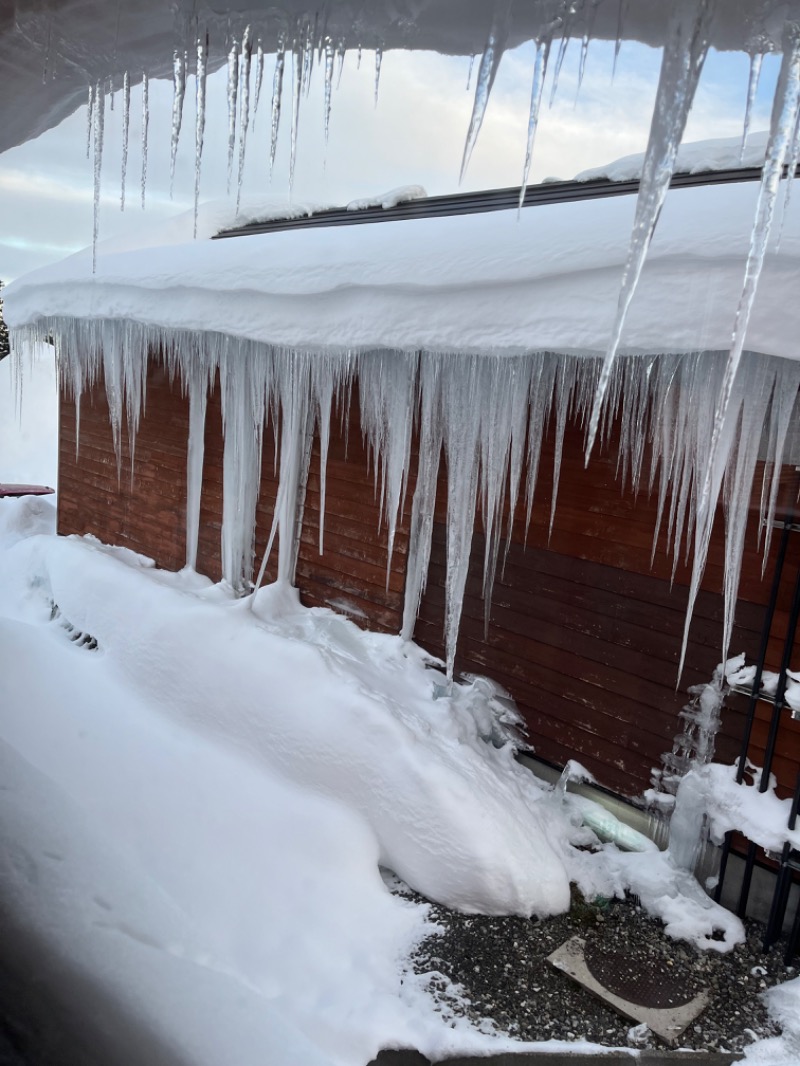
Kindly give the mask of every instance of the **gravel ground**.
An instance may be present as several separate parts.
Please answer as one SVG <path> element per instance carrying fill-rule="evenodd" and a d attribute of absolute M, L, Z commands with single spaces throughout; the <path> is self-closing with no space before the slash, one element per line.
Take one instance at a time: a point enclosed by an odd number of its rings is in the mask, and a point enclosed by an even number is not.
<path fill-rule="evenodd" d="M 783 944 L 777 944 L 768 955 L 761 952 L 762 927 L 747 921 L 747 942 L 728 953 L 701 952 L 689 944 L 666 938 L 661 922 L 650 918 L 635 902 L 598 900 L 590 904 L 577 895 L 569 914 L 541 921 L 510 917 L 466 916 L 431 903 L 431 918 L 442 930 L 423 941 L 410 963 L 417 974 L 430 974 L 430 989 L 442 1013 L 466 1015 L 482 1027 L 490 1026 L 523 1040 L 584 1039 L 610 1046 L 664 1047 L 652 1033 L 630 1032 L 635 1026 L 546 962 L 547 956 L 573 935 L 586 937 L 587 948 L 619 953 L 656 979 L 656 985 L 667 987 L 677 972 L 689 998 L 705 987 L 709 992 L 709 1005 L 680 1037 L 679 1046 L 698 1050 L 738 1052 L 755 1039 L 776 1034 L 760 995 L 770 987 L 797 975 L 795 968 L 783 966 Z"/>

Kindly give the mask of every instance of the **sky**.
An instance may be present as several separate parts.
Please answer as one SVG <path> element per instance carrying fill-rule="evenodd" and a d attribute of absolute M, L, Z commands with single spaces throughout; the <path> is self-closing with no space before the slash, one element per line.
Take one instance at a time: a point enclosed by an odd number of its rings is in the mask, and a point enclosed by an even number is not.
<path fill-rule="evenodd" d="M 374 54 L 365 50 L 359 68 L 355 54 L 347 54 L 340 86 L 334 90 L 328 145 L 324 140 L 323 78 L 317 68 L 300 112 L 294 187 L 289 189 L 289 113 L 282 114 L 274 173 L 269 180 L 269 113 L 274 58 L 267 55 L 259 110 L 250 129 L 242 195 L 248 197 L 340 204 L 407 184 L 421 184 L 429 194 L 517 185 L 522 178 L 534 49 L 529 42 L 504 56 L 465 180 L 459 187 L 459 172 L 474 94 L 466 89 L 471 60 L 428 53 L 388 52 L 383 57 L 376 105 Z M 572 41 L 567 51 L 552 104 L 553 54 L 537 136 L 531 181 L 565 177 L 645 149 L 658 76 L 660 53 L 642 45 L 623 43 L 613 78 L 613 44 L 591 43 L 583 84 L 577 93 L 580 42 Z M 92 161 L 87 159 L 87 116 L 85 107 L 35 140 L 0 155 L 0 279 L 5 281 L 73 253 L 91 243 L 93 194 Z M 141 86 L 132 89 L 125 211 L 120 211 L 122 140 L 121 92 L 116 93 L 113 114 L 107 106 L 100 206 L 100 239 L 128 233 L 191 208 L 194 184 L 194 85 L 190 77 L 172 195 L 169 187 L 172 84 L 151 81 L 146 212 L 140 207 L 141 141 Z M 0 482 L 31 480 L 56 483 L 53 354 L 44 352 L 28 368 L 21 402 L 14 392 L 9 359 L 0 364 Z M 749 64 L 745 55 L 710 53 L 683 141 L 741 135 Z M 223 199 L 228 195 L 226 71 L 220 70 L 209 79 L 201 200 Z M 765 129 L 777 71 L 777 60 L 766 59 L 751 129 Z"/>

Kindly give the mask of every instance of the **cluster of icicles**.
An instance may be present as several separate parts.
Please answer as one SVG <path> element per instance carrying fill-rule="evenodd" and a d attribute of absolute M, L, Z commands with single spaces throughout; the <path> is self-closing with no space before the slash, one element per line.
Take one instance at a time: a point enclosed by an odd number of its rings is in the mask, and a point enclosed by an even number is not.
<path fill-rule="evenodd" d="M 587 430 L 602 360 L 547 352 L 512 357 L 384 350 L 335 354 L 279 349 L 219 334 L 172 333 L 127 322 L 54 319 L 38 322 L 33 339 L 55 338 L 61 383 L 77 400 L 103 373 L 118 459 L 121 463 L 121 430 L 126 423 L 132 456 L 138 423 L 145 400 L 148 353 L 157 352 L 188 393 L 190 410 L 187 482 L 187 566 L 196 564 L 207 396 L 218 375 L 224 428 L 222 562 L 224 579 L 241 593 L 253 588 L 255 517 L 260 478 L 263 431 L 269 417 L 275 429 L 280 479 L 269 543 L 254 585 L 259 586 L 277 534 L 279 580 L 293 581 L 314 434 L 320 441 L 321 516 L 324 512 L 326 460 L 333 410 L 346 411 L 353 382 L 357 379 L 363 432 L 371 454 L 390 559 L 412 465 L 415 469 L 402 635 L 410 639 L 426 581 L 440 464 L 446 460 L 447 554 L 445 634 L 448 673 L 452 677 L 475 518 L 479 512 L 485 537 L 484 594 L 488 613 L 496 569 L 507 547 L 514 514 L 523 505 L 530 521 L 543 438 L 552 424 L 555 436 L 551 530 L 565 429 L 571 419 Z M 766 560 L 782 465 L 800 444 L 798 409 L 800 362 L 744 353 L 721 434 L 703 413 L 712 411 L 726 373 L 725 352 L 623 357 L 615 363 L 600 424 L 601 438 L 619 437 L 619 486 L 658 495 L 658 516 L 652 551 L 661 528 L 667 528 L 675 568 L 685 556 L 693 566 L 683 654 L 719 499 L 724 505 L 726 536 L 724 651 L 729 645 L 757 459 L 764 459 L 760 535 Z M 320 517 L 320 547 L 323 551 L 324 521 Z"/>
<path fill-rule="evenodd" d="M 716 7 L 714 0 L 674 0 L 671 9 L 627 260 L 623 273 L 615 321 L 589 413 L 587 455 L 593 447 L 625 323 L 672 176 L 679 147 L 709 47 Z M 699 503 L 701 513 L 710 512 L 713 474 L 764 260 L 778 209 L 783 176 L 794 175 L 800 156 L 800 20 L 788 19 L 783 29 L 782 61 L 774 98 L 771 126 L 740 300 L 732 320 L 732 338 L 725 371 L 713 407 L 716 412 L 708 465 Z M 281 117 L 287 55 L 291 60 L 291 118 L 290 189 L 293 180 L 301 99 L 308 93 L 315 59 L 324 70 L 324 129 L 327 143 L 334 81 L 340 78 L 349 42 L 331 39 L 317 21 L 305 16 L 276 41 L 272 85 L 269 169 L 272 173 Z M 228 165 L 229 186 L 238 149 L 238 201 L 246 157 L 248 130 L 262 95 L 266 49 L 261 36 L 248 24 L 237 30 L 229 28 L 227 57 Z M 574 22 L 582 25 L 579 82 L 583 78 L 595 13 L 602 0 L 554 0 L 552 17 L 536 41 L 529 121 L 520 192 L 521 202 L 527 184 L 552 45 L 558 41 L 550 98 L 552 104 Z M 171 171 L 173 177 L 190 74 L 193 69 L 195 86 L 195 221 L 199 197 L 205 123 L 209 33 L 191 21 L 173 55 L 174 86 L 171 143 Z M 489 97 L 511 28 L 511 6 L 507 0 L 496 0 L 485 47 L 476 73 L 472 116 L 467 133 L 461 171 L 463 176 L 482 125 Z M 89 139 L 94 145 L 95 215 L 93 239 L 96 245 L 102 162 L 105 96 L 111 85 L 99 81 L 89 89 Z M 768 35 L 759 31 L 757 13 L 754 8 L 750 76 L 746 94 L 743 145 L 747 135 Z M 130 102 L 130 77 L 123 77 L 123 144 L 121 204 L 124 208 Z M 141 193 L 144 204 L 147 161 L 148 89 L 146 75 L 143 82 L 142 161 Z M 382 55 L 380 47 L 375 50 L 375 94 L 377 103 Z M 624 33 L 624 5 L 621 1 L 615 62 Z M 793 182 L 784 182 L 786 206 Z"/>

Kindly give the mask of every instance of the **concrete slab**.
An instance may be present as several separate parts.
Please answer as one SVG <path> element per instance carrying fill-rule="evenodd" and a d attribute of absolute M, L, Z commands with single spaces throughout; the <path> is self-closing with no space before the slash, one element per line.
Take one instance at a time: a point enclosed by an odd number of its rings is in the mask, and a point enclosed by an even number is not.
<path fill-rule="evenodd" d="M 674 1044 L 686 1028 L 702 1011 L 708 1003 L 708 993 L 704 991 L 683 1002 L 676 1002 L 680 997 L 653 984 L 647 974 L 637 974 L 634 970 L 620 978 L 618 960 L 609 957 L 607 966 L 602 966 L 602 954 L 588 958 L 589 949 L 584 938 L 577 936 L 571 938 L 548 957 L 550 963 L 627 1018 L 644 1025 L 667 1043 Z M 628 989 L 630 998 L 623 993 Z M 637 986 L 641 994 L 636 996 Z"/>

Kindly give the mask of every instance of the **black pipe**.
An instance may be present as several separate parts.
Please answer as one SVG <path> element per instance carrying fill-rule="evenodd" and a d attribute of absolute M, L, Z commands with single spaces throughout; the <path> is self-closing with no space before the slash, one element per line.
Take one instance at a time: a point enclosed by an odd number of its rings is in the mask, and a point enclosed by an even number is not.
<path fill-rule="evenodd" d="M 213 239 L 243 236 L 311 227 L 339 226 L 480 213 L 517 209 L 520 205 L 520 186 L 407 200 L 386 208 L 379 205 L 352 211 L 341 207 L 322 210 L 317 213 L 291 218 L 273 219 L 221 230 Z M 543 206 L 548 204 L 573 202 L 636 194 L 640 184 L 639 179 L 616 181 L 603 178 L 584 181 L 558 181 L 527 186 L 521 207 Z M 673 189 L 760 181 L 762 174 L 760 166 L 689 174 L 674 174 L 669 186 Z"/>

